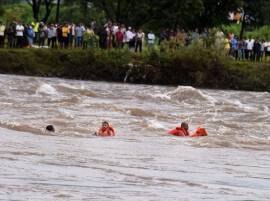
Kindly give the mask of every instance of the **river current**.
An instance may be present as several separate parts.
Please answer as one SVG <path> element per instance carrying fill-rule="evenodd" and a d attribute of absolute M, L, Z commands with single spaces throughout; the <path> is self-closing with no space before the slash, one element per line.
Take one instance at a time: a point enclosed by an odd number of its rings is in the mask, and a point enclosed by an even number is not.
<path fill-rule="evenodd" d="M 204 200 L 245 201 L 270 201 L 270 93 L 197 89 L 183 86 L 172 87 L 64 80 L 65 79 L 0 75 L 0 200 L 25 201 L 92 200 L 105 201 L 109 200 L 124 201 L 168 201 L 172 200 L 191 201 Z M 167 131 L 179 125 L 183 121 L 188 122 L 192 131 L 201 126 L 207 129 L 209 136 L 201 138 L 181 138 L 168 135 Z M 104 138 L 93 136 L 103 120 L 109 121 L 116 130 L 116 138 Z M 43 130 L 47 124 L 54 124 L 56 133 L 50 134 Z"/>

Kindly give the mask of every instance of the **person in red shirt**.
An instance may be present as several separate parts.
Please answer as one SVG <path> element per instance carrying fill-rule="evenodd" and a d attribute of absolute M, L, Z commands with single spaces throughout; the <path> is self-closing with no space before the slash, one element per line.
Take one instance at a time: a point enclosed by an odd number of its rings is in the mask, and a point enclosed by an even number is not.
<path fill-rule="evenodd" d="M 188 136 L 190 135 L 188 130 L 189 128 L 188 124 L 185 122 L 184 121 L 181 125 L 181 127 L 177 127 L 174 129 L 170 131 L 169 130 L 169 134 L 177 136 L 183 136 L 181 137 Z"/>
<path fill-rule="evenodd" d="M 104 121 L 102 124 L 101 128 L 99 130 L 96 134 L 98 136 L 104 137 L 115 136 L 115 132 L 113 128 L 111 127 L 107 121 Z"/>
<path fill-rule="evenodd" d="M 124 33 L 119 29 L 118 30 L 115 35 L 116 43 L 116 47 L 119 48 L 123 48 Z"/>

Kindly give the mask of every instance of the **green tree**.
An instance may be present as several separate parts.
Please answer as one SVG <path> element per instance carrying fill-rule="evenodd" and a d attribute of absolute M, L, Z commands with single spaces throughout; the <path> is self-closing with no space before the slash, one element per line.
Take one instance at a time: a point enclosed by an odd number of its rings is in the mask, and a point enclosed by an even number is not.
<path fill-rule="evenodd" d="M 60 0 L 57 0 L 57 4 L 56 13 L 56 17 L 55 21 L 58 23 L 59 22 L 60 12 Z"/>
<path fill-rule="evenodd" d="M 256 27 L 268 24 L 270 23 L 270 15 L 269 11 L 270 7 L 270 1 L 262 0 L 255 0 L 257 1 L 251 0 L 238 0 L 238 7 L 242 9 L 243 15 L 242 25 L 240 33 L 240 38 L 242 38 L 247 27 L 248 26 L 252 26 Z"/>
<path fill-rule="evenodd" d="M 0 5 L 0 17 L 4 16 L 5 11 L 2 5 Z"/>
<path fill-rule="evenodd" d="M 39 21 L 39 16 L 42 4 L 43 5 L 45 6 L 45 13 L 43 18 L 42 19 L 43 22 L 46 22 L 48 19 L 51 13 L 53 6 L 53 4 L 54 0 L 27 0 L 27 3 L 32 7 L 33 15 L 34 19 L 37 21 Z"/>
<path fill-rule="evenodd" d="M 238 7 L 238 5 L 237 0 L 202 0 L 204 9 L 203 8 L 203 12 L 198 15 L 195 23 L 198 28 L 209 28 L 218 26 L 222 24 L 226 24 L 229 22 L 228 17 L 230 11 L 235 11 Z"/>
<path fill-rule="evenodd" d="M 202 0 L 162 0 L 158 1 L 150 0 L 81 0 L 81 4 L 87 4 L 89 3 L 103 11 L 108 19 L 119 22 L 127 24 L 127 25 L 142 26 L 149 24 L 153 25 L 156 24 L 156 27 L 191 27 L 196 15 L 198 15 L 202 12 L 203 6 Z"/>

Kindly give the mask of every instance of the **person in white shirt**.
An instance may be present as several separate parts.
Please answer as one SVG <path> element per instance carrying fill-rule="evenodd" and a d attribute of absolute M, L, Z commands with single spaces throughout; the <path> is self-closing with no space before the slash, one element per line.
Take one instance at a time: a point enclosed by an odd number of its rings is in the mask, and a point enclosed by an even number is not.
<path fill-rule="evenodd" d="M 128 27 L 128 31 L 126 31 L 124 39 L 128 45 L 129 49 L 134 48 L 135 40 L 134 41 L 135 35 L 136 34 L 132 31 L 131 27 Z"/>
<path fill-rule="evenodd" d="M 153 49 L 155 42 L 155 38 L 156 40 L 155 34 L 151 31 L 150 31 L 147 36 L 149 49 Z"/>
<path fill-rule="evenodd" d="M 3 48 L 4 47 L 5 35 L 6 26 L 0 21 L 0 48 Z"/>
<path fill-rule="evenodd" d="M 24 26 L 19 22 L 16 26 L 16 32 L 17 46 L 18 48 L 22 48 L 23 46 L 23 42 L 24 30 Z"/>
<path fill-rule="evenodd" d="M 248 57 L 246 58 L 251 60 L 253 56 L 253 55 L 254 40 L 253 39 L 249 39 L 246 41 L 247 45 L 247 49 L 248 55 L 247 54 Z"/>
<path fill-rule="evenodd" d="M 270 57 L 270 42 L 266 42 L 264 43 L 265 53 L 265 59 L 267 62 L 269 55 Z"/>

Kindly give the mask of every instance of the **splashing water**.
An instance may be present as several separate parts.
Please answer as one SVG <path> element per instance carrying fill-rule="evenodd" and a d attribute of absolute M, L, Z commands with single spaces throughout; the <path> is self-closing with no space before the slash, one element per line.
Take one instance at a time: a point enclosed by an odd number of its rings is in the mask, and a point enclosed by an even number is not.
<path fill-rule="evenodd" d="M 212 90 L 201 90 L 190 87 L 167 87 L 140 85 L 116 84 L 101 82 L 89 82 L 16 76 L 0 75 L 0 163 L 0 200 L 105 200 L 185 200 L 189 201 L 204 200 L 252 200 L 265 201 L 270 199 L 270 133 L 270 116 L 269 111 L 270 93 Z M 179 138 L 167 135 L 167 131 L 179 125 L 183 121 L 188 121 L 192 130 L 199 126 L 204 127 L 208 130 L 209 136 L 204 138 Z M 92 135 L 98 128 L 103 120 L 109 121 L 117 131 L 116 138 L 100 138 Z M 47 124 L 53 124 L 57 130 L 54 134 L 45 133 L 44 129 Z"/>

